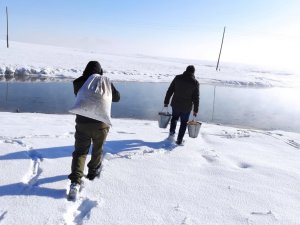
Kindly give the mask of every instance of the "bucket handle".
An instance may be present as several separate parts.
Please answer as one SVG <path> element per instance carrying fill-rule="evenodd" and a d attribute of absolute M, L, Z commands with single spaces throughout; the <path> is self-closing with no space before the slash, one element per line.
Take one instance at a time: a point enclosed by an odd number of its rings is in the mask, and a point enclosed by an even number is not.
<path fill-rule="evenodd" d="M 161 111 L 162 112 L 164 112 L 164 109 L 166 109 L 166 112 L 169 113 L 168 106 L 166 108 L 164 105 Z"/>
<path fill-rule="evenodd" d="M 196 123 L 197 122 L 196 117 L 197 116 L 193 116 L 193 119 L 189 122 Z"/>

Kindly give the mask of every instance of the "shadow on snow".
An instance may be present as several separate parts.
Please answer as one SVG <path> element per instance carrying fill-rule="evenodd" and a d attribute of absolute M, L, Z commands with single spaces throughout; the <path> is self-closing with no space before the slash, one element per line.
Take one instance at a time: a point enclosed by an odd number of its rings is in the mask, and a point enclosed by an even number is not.
<path fill-rule="evenodd" d="M 58 175 L 60 176 L 56 176 L 47 178 L 38 179 L 36 183 L 33 185 L 29 185 L 21 182 L 7 185 L 0 186 L 0 197 L 5 196 L 19 196 L 21 195 L 28 196 L 35 195 L 33 196 L 50 197 L 56 199 L 64 198 L 66 194 L 66 189 L 57 189 L 42 187 L 38 186 L 40 185 L 48 183 L 52 183 L 60 181 L 67 179 L 67 175 Z"/>
<path fill-rule="evenodd" d="M 44 197 L 50 197 L 56 199 L 65 198 L 66 193 L 66 189 L 57 189 L 42 187 L 40 185 L 62 181 L 67 179 L 67 175 L 60 175 L 52 177 L 37 179 L 34 185 L 30 185 L 22 182 L 0 186 L 0 196 L 19 196 L 21 195 L 28 196 L 32 195 Z M 104 154 L 106 153 L 117 154 L 121 152 L 132 151 L 137 151 L 142 148 L 149 148 L 154 150 L 163 149 L 169 151 L 173 150 L 175 146 L 171 143 L 169 141 L 165 140 L 158 142 L 148 142 L 141 140 L 135 139 L 133 140 L 123 140 L 107 141 L 104 146 Z M 22 159 L 26 160 L 31 159 L 38 157 L 41 161 L 44 159 L 54 159 L 67 157 L 71 157 L 74 147 L 72 146 L 63 146 L 59 147 L 56 147 L 40 149 L 34 149 L 11 153 L 5 155 L 1 155 L 0 160 L 17 160 Z M 71 164 L 71 158 L 70 160 L 70 166 Z"/>
<path fill-rule="evenodd" d="M 145 147 L 155 150 L 162 149 L 170 151 L 173 150 L 174 146 L 173 144 L 166 140 L 158 142 L 148 142 L 141 140 L 135 139 L 133 140 L 123 140 L 107 141 L 104 146 L 104 153 L 119 154 L 117 153 L 128 151 L 133 151 L 138 150 Z M 0 160 L 5 160 L 32 159 L 33 157 L 42 159 L 54 159 L 67 157 L 71 157 L 73 152 L 74 148 L 73 146 L 62 146 L 58 147 L 54 147 L 50 148 L 38 149 L 27 150 L 15 152 L 0 156 Z"/>

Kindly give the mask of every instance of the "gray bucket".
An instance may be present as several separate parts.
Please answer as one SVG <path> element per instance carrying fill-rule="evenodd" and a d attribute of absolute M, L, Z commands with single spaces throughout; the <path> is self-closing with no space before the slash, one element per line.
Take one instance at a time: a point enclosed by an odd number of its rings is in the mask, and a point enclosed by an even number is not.
<path fill-rule="evenodd" d="M 200 128 L 202 124 L 201 122 L 197 121 L 189 121 L 188 124 L 188 129 L 189 137 L 193 138 L 197 138 L 198 134 L 199 134 Z"/>
<path fill-rule="evenodd" d="M 159 128 L 167 128 L 169 122 L 171 118 L 171 114 L 168 112 L 159 112 L 158 115 L 158 120 Z"/>

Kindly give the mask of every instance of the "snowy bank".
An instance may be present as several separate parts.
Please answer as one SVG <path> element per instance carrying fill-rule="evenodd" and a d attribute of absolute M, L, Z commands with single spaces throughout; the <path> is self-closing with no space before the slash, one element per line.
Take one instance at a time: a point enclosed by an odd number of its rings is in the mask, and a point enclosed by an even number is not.
<path fill-rule="evenodd" d="M 208 224 L 233 225 L 266 224 L 299 225 L 300 197 L 299 189 L 300 183 L 300 134 L 280 131 L 264 131 L 204 124 L 201 129 L 201 133 L 197 139 L 186 138 L 186 146 L 178 147 L 165 140 L 168 130 L 158 128 L 157 122 L 153 121 L 114 119 L 105 147 L 104 167 L 100 178 L 92 182 L 85 180 L 85 185 L 79 201 L 75 203 L 66 201 L 65 195 L 69 184 L 67 177 L 69 172 L 74 141 L 74 115 L 57 115 L 14 113 L 0 113 L 1 128 L 0 133 L 0 223 L 5 225 L 24 224 L 38 225 L 43 224 L 62 224 L 149 225 L 167 225 L 182 224 L 191 225 Z"/>
<path fill-rule="evenodd" d="M 102 53 L 68 48 L 13 42 L 11 42 L 11 47 L 7 49 L 4 42 L 0 40 L 0 81 L 69 81 L 81 75 L 84 68 L 88 61 L 93 60 L 97 60 L 102 64 L 105 74 L 110 77 L 113 81 L 128 81 L 151 82 L 169 82 L 173 79 L 175 75 L 180 74 L 184 71 L 187 65 L 193 64 L 196 68 L 196 76 L 200 83 L 235 86 L 250 87 L 283 87 L 300 86 L 300 81 L 299 74 L 285 71 L 277 71 L 270 69 L 247 65 L 222 63 L 220 72 L 215 70 L 216 62 L 196 60 L 180 59 L 157 57 L 153 57 L 142 55 L 122 55 Z"/>

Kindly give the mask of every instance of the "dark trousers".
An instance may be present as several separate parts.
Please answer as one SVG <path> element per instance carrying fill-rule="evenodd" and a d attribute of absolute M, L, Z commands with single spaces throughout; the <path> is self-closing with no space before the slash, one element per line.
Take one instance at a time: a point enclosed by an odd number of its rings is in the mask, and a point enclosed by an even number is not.
<path fill-rule="evenodd" d="M 93 144 L 91 158 L 87 166 L 88 166 L 89 172 L 95 171 L 97 167 L 101 165 L 103 152 L 103 145 L 106 139 L 109 129 L 108 127 L 102 127 L 97 124 L 89 123 L 82 123 L 80 124 L 76 124 L 75 143 L 75 149 L 72 155 L 73 156 L 71 168 L 71 174 L 67 177 L 72 181 L 70 182 L 80 183 L 82 178 L 86 159 L 92 142 Z"/>
<path fill-rule="evenodd" d="M 186 131 L 187 125 L 188 119 L 189 121 L 190 112 L 182 112 L 175 110 L 177 109 L 172 108 L 172 116 L 170 128 L 170 132 L 171 134 L 175 134 L 175 133 L 177 122 L 179 119 L 179 117 L 181 122 L 180 125 L 179 132 L 177 137 L 177 141 L 182 142 L 184 136 Z"/>

